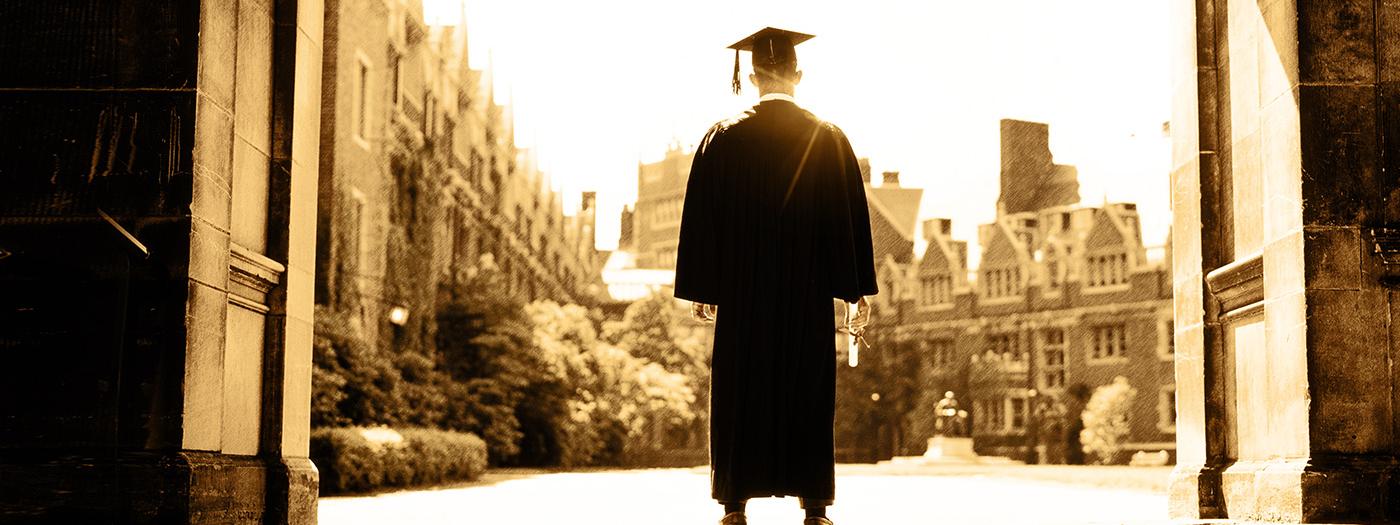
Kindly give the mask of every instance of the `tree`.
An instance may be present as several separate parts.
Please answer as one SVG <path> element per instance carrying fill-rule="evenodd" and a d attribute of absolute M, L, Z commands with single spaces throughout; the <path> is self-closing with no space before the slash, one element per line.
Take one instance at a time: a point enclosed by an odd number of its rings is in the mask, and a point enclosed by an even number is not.
<path fill-rule="evenodd" d="M 437 316 L 436 345 L 439 368 L 446 373 L 444 392 L 447 405 L 442 425 L 450 429 L 477 433 L 487 442 L 492 464 L 507 464 L 520 454 L 520 443 L 524 436 L 516 411 L 530 385 L 536 382 L 542 372 L 533 359 L 531 326 L 519 297 L 506 293 L 504 275 L 487 254 L 451 296 L 457 298 L 440 307 Z"/>
<path fill-rule="evenodd" d="M 1098 387 L 1094 392 L 1081 416 L 1084 427 L 1080 434 L 1080 439 L 1085 452 L 1094 456 L 1099 464 L 1112 464 L 1121 462 L 1121 441 L 1128 433 L 1130 429 L 1129 419 L 1131 407 L 1137 392 L 1124 376 L 1117 376 L 1111 384 Z"/>
<path fill-rule="evenodd" d="M 402 376 L 391 357 L 383 354 L 361 338 L 355 337 L 342 318 L 317 312 L 313 345 L 313 393 L 311 411 L 311 418 L 313 426 L 374 425 L 399 423 L 410 410 L 400 395 Z"/>
<path fill-rule="evenodd" d="M 710 355 L 708 341 L 709 327 L 692 321 L 670 294 L 654 293 L 629 306 L 621 322 L 610 324 L 605 330 L 605 338 L 636 359 L 626 364 L 628 377 L 623 378 L 624 397 L 647 399 L 653 410 L 642 410 L 632 424 L 641 421 L 651 426 L 644 431 L 643 442 L 650 449 L 703 447 L 708 421 L 703 415 L 708 404 Z M 629 431 L 635 438 L 639 430 L 634 428 Z M 636 392 L 627 392 L 632 388 L 641 389 Z"/>
<path fill-rule="evenodd" d="M 844 358 L 837 362 L 837 391 L 835 425 L 835 439 L 839 448 L 856 450 L 862 460 L 884 459 L 901 452 L 900 448 L 919 448 L 921 443 L 903 443 L 906 427 L 919 405 L 919 395 L 924 386 L 919 382 L 920 356 L 911 343 L 896 341 L 889 331 L 874 325 L 865 334 L 866 344 L 860 345 L 858 366 L 850 367 Z"/>

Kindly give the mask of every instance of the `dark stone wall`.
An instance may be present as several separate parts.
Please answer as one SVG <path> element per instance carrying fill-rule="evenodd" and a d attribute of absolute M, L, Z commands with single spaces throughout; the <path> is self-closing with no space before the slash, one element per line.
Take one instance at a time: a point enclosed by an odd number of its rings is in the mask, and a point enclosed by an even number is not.
<path fill-rule="evenodd" d="M 193 470 L 179 458 L 188 270 L 199 2 L 134 0 L 63 0 L 52 2 L 12 2 L 0 7 L 0 522 L 186 522 L 188 503 L 180 488 L 190 486 Z"/>
<path fill-rule="evenodd" d="M 12 3 L 0 8 L 0 229 L 0 343 L 0 452 L 41 449 L 145 449 L 178 447 L 190 204 L 198 2 L 90 1 Z M 99 215 L 103 211 L 138 240 L 144 251 Z"/>

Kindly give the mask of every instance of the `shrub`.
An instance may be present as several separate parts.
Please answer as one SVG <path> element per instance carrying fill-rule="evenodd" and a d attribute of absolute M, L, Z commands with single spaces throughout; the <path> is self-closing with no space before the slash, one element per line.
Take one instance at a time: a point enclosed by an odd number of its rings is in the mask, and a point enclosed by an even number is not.
<path fill-rule="evenodd" d="M 476 479 L 484 472 L 486 465 L 486 444 L 473 434 L 430 429 L 409 428 L 395 431 L 384 427 L 318 428 L 311 433 L 310 456 L 320 471 L 322 494 L 363 492 L 383 488 L 417 486 Z"/>
<path fill-rule="evenodd" d="M 1117 376 L 1112 384 L 1097 387 L 1081 415 L 1084 427 L 1080 432 L 1080 439 L 1084 452 L 1092 454 L 1100 464 L 1113 464 L 1123 462 L 1120 443 L 1130 430 L 1129 417 L 1136 391 L 1123 376 Z"/>

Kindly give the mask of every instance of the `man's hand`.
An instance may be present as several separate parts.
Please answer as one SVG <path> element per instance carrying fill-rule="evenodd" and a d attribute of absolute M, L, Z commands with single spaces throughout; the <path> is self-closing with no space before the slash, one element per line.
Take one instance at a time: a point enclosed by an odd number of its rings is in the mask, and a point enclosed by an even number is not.
<path fill-rule="evenodd" d="M 866 298 L 862 295 L 853 308 L 848 309 L 847 326 L 850 333 L 854 336 L 862 335 L 870 321 L 871 311 L 871 307 Z"/>
<path fill-rule="evenodd" d="M 692 316 L 695 320 L 706 323 L 710 323 L 715 322 L 717 315 L 717 306 L 696 302 L 692 302 Z"/>

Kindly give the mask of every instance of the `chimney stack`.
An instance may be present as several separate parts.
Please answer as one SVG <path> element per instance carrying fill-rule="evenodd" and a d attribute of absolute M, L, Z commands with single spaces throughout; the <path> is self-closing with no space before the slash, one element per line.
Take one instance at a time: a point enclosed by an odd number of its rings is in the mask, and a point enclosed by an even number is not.
<path fill-rule="evenodd" d="M 868 184 L 872 181 L 870 163 L 868 158 L 861 158 L 857 160 L 861 173 L 862 181 Z"/>
<path fill-rule="evenodd" d="M 882 186 L 895 187 L 899 187 L 899 171 L 887 171 L 882 173 Z"/>
<path fill-rule="evenodd" d="M 951 219 L 941 218 L 929 219 L 924 221 L 922 230 L 923 236 L 926 240 L 931 242 L 935 236 L 951 237 Z"/>

